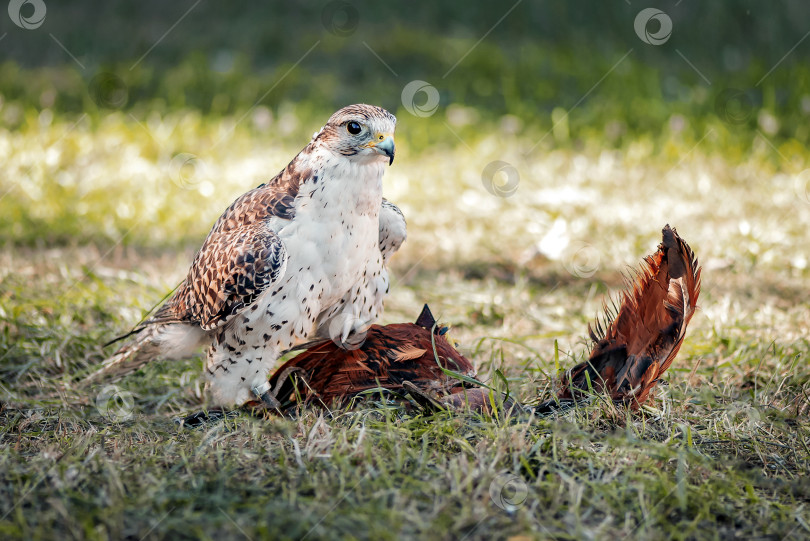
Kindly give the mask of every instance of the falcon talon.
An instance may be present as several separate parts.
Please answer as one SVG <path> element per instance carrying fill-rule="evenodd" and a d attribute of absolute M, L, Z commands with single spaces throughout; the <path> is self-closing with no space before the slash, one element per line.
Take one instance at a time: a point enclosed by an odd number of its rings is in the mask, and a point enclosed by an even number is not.
<path fill-rule="evenodd" d="M 268 391 L 259 396 L 260 401 L 266 406 L 272 409 L 280 408 L 281 404 L 272 394 L 272 393 Z"/>

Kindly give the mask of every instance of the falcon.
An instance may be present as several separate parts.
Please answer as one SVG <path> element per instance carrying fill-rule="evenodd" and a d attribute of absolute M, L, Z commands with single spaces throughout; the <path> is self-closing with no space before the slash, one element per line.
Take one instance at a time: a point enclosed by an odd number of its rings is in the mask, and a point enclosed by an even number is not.
<path fill-rule="evenodd" d="M 382 178 L 386 166 L 394 162 L 396 117 L 380 107 L 362 104 L 348 106 L 334 113 L 308 144 L 276 177 L 239 197 L 220 216 L 197 253 L 184 281 L 155 314 L 132 332 L 137 337 L 106 361 L 97 374 L 128 374 L 155 358 L 180 359 L 209 344 L 205 366 L 206 385 L 215 403 L 222 406 L 236 406 L 259 399 L 272 408 L 276 401 L 269 395 L 268 374 L 283 353 L 314 341 L 331 339 L 340 344 L 351 343 L 352 337 L 366 331 L 380 316 L 390 280 L 385 265 L 406 239 L 406 226 L 402 211 L 382 197 Z"/>

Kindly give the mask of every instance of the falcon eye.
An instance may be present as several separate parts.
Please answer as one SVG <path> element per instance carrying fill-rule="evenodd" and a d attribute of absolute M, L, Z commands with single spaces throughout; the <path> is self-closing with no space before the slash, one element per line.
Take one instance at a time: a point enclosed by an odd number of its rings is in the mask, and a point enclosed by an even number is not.
<path fill-rule="evenodd" d="M 347 130 L 350 134 L 355 135 L 359 134 L 362 130 L 361 125 L 357 122 L 352 121 L 347 124 Z"/>

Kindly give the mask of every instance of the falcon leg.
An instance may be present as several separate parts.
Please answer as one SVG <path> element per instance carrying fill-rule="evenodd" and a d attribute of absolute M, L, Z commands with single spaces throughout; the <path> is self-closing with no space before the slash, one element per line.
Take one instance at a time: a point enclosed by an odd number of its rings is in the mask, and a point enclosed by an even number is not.
<path fill-rule="evenodd" d="M 275 349 L 255 349 L 239 343 L 238 339 L 230 342 L 215 343 L 209 351 L 206 369 L 207 389 L 216 405 L 227 407 L 237 407 L 260 398 L 266 389 L 258 389 L 267 383 L 267 379 L 273 365 L 279 356 Z M 278 405 L 269 399 L 263 402 L 266 407 L 273 408 Z"/>
<path fill-rule="evenodd" d="M 345 306 L 342 310 L 334 315 L 330 314 L 323 318 L 316 334 L 330 339 L 338 345 L 346 349 L 352 350 L 361 347 L 366 338 L 366 333 L 379 317 L 383 308 L 383 298 L 387 290 L 388 279 L 386 270 L 382 268 L 369 273 L 371 277 L 358 286 L 354 287 L 344 298 L 342 302 Z"/>
<path fill-rule="evenodd" d="M 276 396 L 278 389 L 274 391 L 271 387 L 269 381 L 266 381 L 259 385 L 255 386 L 252 390 L 263 406 L 264 406 L 270 409 L 278 409 L 281 405 Z"/>
<path fill-rule="evenodd" d="M 298 377 L 305 381 L 302 368 L 292 366 L 285 369 L 277 379 L 275 388 L 271 388 L 270 381 L 266 381 L 258 385 L 253 387 L 252 391 L 258 399 L 258 403 L 252 403 L 254 409 L 260 408 L 271 409 L 281 412 L 288 404 L 282 404 L 278 397 L 288 379 L 293 372 L 301 372 Z"/>

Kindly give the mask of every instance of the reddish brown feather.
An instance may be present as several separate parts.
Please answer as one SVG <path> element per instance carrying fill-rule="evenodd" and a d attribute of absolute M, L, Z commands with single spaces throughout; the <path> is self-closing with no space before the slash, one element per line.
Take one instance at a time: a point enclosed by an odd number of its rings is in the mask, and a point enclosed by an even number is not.
<path fill-rule="evenodd" d="M 378 387 L 396 391 L 402 390 L 404 382 L 409 381 L 418 388 L 444 395 L 463 390 L 462 381 L 444 373 L 435 359 L 445 368 L 472 377 L 476 375 L 472 363 L 462 355 L 435 329 L 431 340 L 431 329 L 415 324 L 402 323 L 383 326 L 373 325 L 367 333 L 365 340 L 359 348 L 352 350 L 344 349 L 331 341 L 314 346 L 288 361 L 271 376 L 270 384 L 283 408 L 299 403 L 317 403 L 327 407 L 363 392 Z M 295 372 L 299 377 L 295 384 L 291 377 Z"/>
<path fill-rule="evenodd" d="M 651 396 L 659 379 L 669 367 L 680 349 L 687 326 L 695 310 L 700 290 L 700 268 L 692 249 L 667 225 L 663 230 L 663 239 L 656 253 L 645 258 L 631 290 L 622 293 L 620 306 L 615 313 L 606 307 L 605 319 L 588 328 L 594 347 L 588 360 L 573 367 L 561 379 L 558 399 L 574 399 L 582 397 L 588 390 L 588 378 L 595 391 L 608 393 L 613 400 L 637 409 Z"/>

